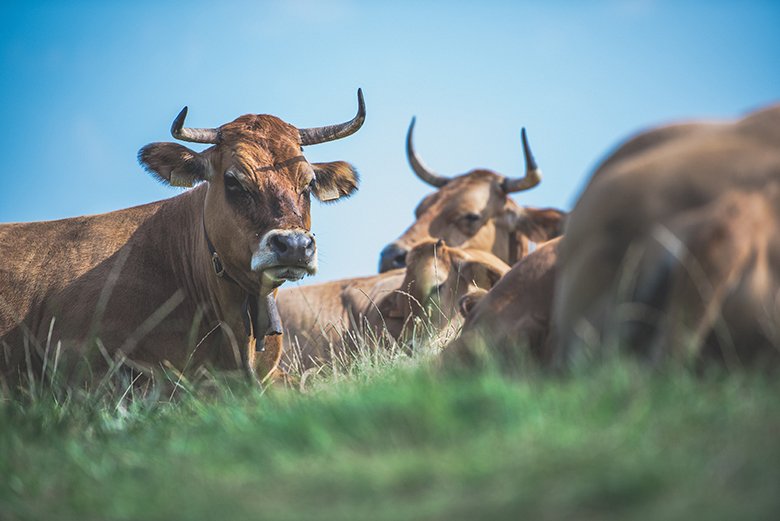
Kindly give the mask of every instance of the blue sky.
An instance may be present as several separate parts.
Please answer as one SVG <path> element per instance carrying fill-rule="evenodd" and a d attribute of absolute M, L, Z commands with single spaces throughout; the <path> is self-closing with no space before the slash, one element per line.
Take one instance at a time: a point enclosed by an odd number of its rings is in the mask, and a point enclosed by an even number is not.
<path fill-rule="evenodd" d="M 693 117 L 730 117 L 780 99 L 780 2 L 755 2 L 630 0 L 518 2 L 379 2 L 294 0 L 269 2 L 3 2 L 0 6 L 0 116 L 4 126 L 4 163 L 0 181 L 0 222 L 40 220 L 103 212 L 173 196 L 178 192 L 154 182 L 136 163 L 136 151 L 148 142 L 170 140 L 170 123 L 183 105 L 190 105 L 189 125 L 217 126 L 245 113 L 271 113 L 301 128 L 343 121 L 355 114 L 355 89 L 363 87 L 369 116 L 361 132 L 345 140 L 306 148 L 310 161 L 347 160 L 358 166 L 363 182 L 359 194 L 336 205 L 312 205 L 320 252 L 320 274 L 307 282 L 375 273 L 379 250 L 411 224 L 414 206 L 430 189 L 411 174 L 404 155 L 404 137 L 411 116 L 417 115 L 416 146 L 426 163 L 444 175 L 484 166 L 512 176 L 521 173 L 520 127 L 525 126 L 545 177 L 539 187 L 516 197 L 521 204 L 570 208 L 595 162 L 628 133 L 662 122 Z"/>

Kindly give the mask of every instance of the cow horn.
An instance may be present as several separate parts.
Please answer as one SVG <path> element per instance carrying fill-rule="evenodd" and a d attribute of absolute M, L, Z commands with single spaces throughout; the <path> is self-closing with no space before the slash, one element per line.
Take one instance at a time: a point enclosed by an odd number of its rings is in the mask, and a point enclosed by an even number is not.
<path fill-rule="evenodd" d="M 407 158 L 413 170 L 418 177 L 426 183 L 435 187 L 441 187 L 449 182 L 449 178 L 437 174 L 427 168 L 417 155 L 414 149 L 412 141 L 413 131 L 417 119 L 413 117 L 410 124 L 407 134 L 406 146 Z"/>
<path fill-rule="evenodd" d="M 503 190 L 508 193 L 521 191 L 530 189 L 538 185 L 541 179 L 541 172 L 534 158 L 529 145 L 525 128 L 522 128 L 521 135 L 526 169 L 524 178 L 506 178 L 503 182 Z"/>
<path fill-rule="evenodd" d="M 186 105 L 180 112 L 173 122 L 171 129 L 171 133 L 173 137 L 179 140 L 198 143 L 211 144 L 216 144 L 219 139 L 219 134 L 217 129 L 211 128 L 194 128 L 182 127 L 188 111 L 188 107 Z"/>
<path fill-rule="evenodd" d="M 358 111 L 355 117 L 348 122 L 340 124 L 321 127 L 303 129 L 299 129 L 300 142 L 304 146 L 317 144 L 339 139 L 346 137 L 358 131 L 364 123 L 366 114 L 362 89 L 358 88 Z"/>

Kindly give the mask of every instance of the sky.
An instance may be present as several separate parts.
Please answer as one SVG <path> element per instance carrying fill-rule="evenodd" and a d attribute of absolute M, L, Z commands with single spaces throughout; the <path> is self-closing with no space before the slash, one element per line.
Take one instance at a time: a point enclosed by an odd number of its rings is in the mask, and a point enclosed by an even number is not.
<path fill-rule="evenodd" d="M 521 204 L 571 209 L 598 159 L 631 133 L 666 122 L 695 118 L 731 118 L 780 99 L 780 2 L 621 0 L 508 2 L 305 0 L 237 2 L 146 2 L 43 2 L 6 0 L 0 4 L 0 120 L 4 124 L 3 170 L 0 174 L 0 222 L 44 220 L 105 212 L 175 196 L 179 190 L 158 184 L 136 163 L 137 150 L 151 141 L 170 141 L 170 123 L 184 105 L 189 105 L 188 126 L 215 127 L 246 113 L 271 113 L 300 128 L 344 122 L 355 114 L 357 87 L 363 88 L 367 107 L 366 125 L 351 138 L 306 148 L 309 161 L 347 160 L 358 168 L 363 183 L 352 198 L 328 205 L 312 204 L 313 230 L 317 235 L 321 271 L 305 283 L 376 273 L 379 251 L 412 223 L 414 207 L 431 189 L 414 176 L 405 158 L 404 141 L 410 118 L 416 115 L 415 146 L 426 164 L 441 174 L 456 175 L 481 166 L 513 177 L 523 173 L 520 130 L 524 125 L 545 178 L 537 188 L 514 197 Z"/>

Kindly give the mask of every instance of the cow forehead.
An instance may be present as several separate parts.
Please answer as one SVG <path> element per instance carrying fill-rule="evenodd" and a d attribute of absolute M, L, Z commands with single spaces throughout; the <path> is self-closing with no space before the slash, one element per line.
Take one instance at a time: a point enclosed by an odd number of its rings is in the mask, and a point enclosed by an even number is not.
<path fill-rule="evenodd" d="M 438 284 L 444 281 L 449 275 L 451 259 L 450 258 L 451 249 L 443 245 L 436 245 L 436 241 L 428 241 L 415 247 L 409 254 L 406 279 L 411 279 L 418 284 Z"/>
<path fill-rule="evenodd" d="M 228 124 L 220 126 L 220 143 L 217 148 L 223 169 L 235 164 L 243 168 L 245 174 L 253 175 L 261 169 L 271 175 L 287 171 L 296 172 L 298 162 L 303 163 L 297 128 L 273 116 L 265 115 L 245 115 Z"/>
<path fill-rule="evenodd" d="M 445 244 L 438 244 L 438 241 L 433 240 L 431 241 L 426 241 L 414 247 L 410 252 L 407 259 L 407 265 L 410 271 L 414 271 L 435 273 L 437 278 L 446 279 L 451 273 L 454 266 L 463 261 L 474 260 L 481 260 L 481 257 L 474 259 L 471 251 L 467 251 L 457 247 L 450 247 Z"/>
<path fill-rule="evenodd" d="M 410 265 L 435 258 L 441 258 L 450 250 L 445 245 L 439 244 L 437 240 L 427 240 L 417 245 L 409 252 L 408 259 L 409 266 Z"/>
<path fill-rule="evenodd" d="M 228 144 L 240 141 L 247 141 L 261 143 L 288 142 L 299 145 L 300 141 L 297 128 L 272 115 L 261 114 L 261 115 L 248 114 L 240 117 L 232 122 L 222 125 L 219 129 L 221 143 Z"/>
<path fill-rule="evenodd" d="M 454 178 L 439 190 L 437 200 L 432 202 L 429 208 L 437 207 L 440 211 L 444 206 L 451 210 L 474 211 L 479 211 L 488 206 L 494 194 L 500 192 L 500 185 L 503 177 L 491 171 L 479 170 Z"/>
<path fill-rule="evenodd" d="M 222 159 L 234 164 L 244 167 L 248 174 L 253 174 L 259 172 L 282 172 L 286 170 L 294 171 L 303 163 L 308 164 L 299 148 L 288 143 L 258 143 L 251 141 L 240 141 L 231 145 L 228 154 L 223 154 Z"/>

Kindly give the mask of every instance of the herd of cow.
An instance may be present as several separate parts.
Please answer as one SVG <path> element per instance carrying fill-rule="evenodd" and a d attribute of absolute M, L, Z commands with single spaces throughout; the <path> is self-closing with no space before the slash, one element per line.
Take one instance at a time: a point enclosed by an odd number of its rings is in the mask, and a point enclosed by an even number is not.
<path fill-rule="evenodd" d="M 598 166 L 571 213 L 518 205 L 509 195 L 535 187 L 542 178 L 523 130 L 526 173 L 517 179 L 479 168 L 450 179 L 428 169 L 413 148 L 413 119 L 407 137 L 407 155 L 415 175 L 436 189 L 416 207 L 414 224 L 380 253 L 380 274 L 307 286 L 276 289 L 317 271 L 317 249 L 311 229 L 310 198 L 329 202 L 356 192 L 357 173 L 348 162 L 309 163 L 301 147 L 346 137 L 360 129 L 366 116 L 362 92 L 358 90 L 358 114 L 347 123 L 300 130 L 271 115 L 247 115 L 214 129 L 185 128 L 186 106 L 170 129 L 175 139 L 213 145 L 199 153 L 176 143 L 154 143 L 141 148 L 138 161 L 153 175 L 169 185 L 194 187 L 173 198 L 111 213 L 52 221 L 0 225 L 0 381 L 7 390 L 57 373 L 73 384 L 86 385 L 116 368 L 130 368 L 148 375 L 164 367 L 188 374 L 202 368 L 242 371 L 254 378 L 277 377 L 293 362 L 308 367 L 348 355 L 372 338 L 387 337 L 413 349 L 424 328 L 427 335 L 462 325 L 461 334 L 441 351 L 442 363 L 470 367 L 492 358 L 507 367 L 529 360 L 550 370 L 568 367 L 578 359 L 617 349 L 631 351 L 655 364 L 671 360 L 687 364 L 716 359 L 730 365 L 776 364 L 780 342 L 780 106 L 767 107 L 735 121 L 682 123 L 646 131 L 624 142 Z"/>

